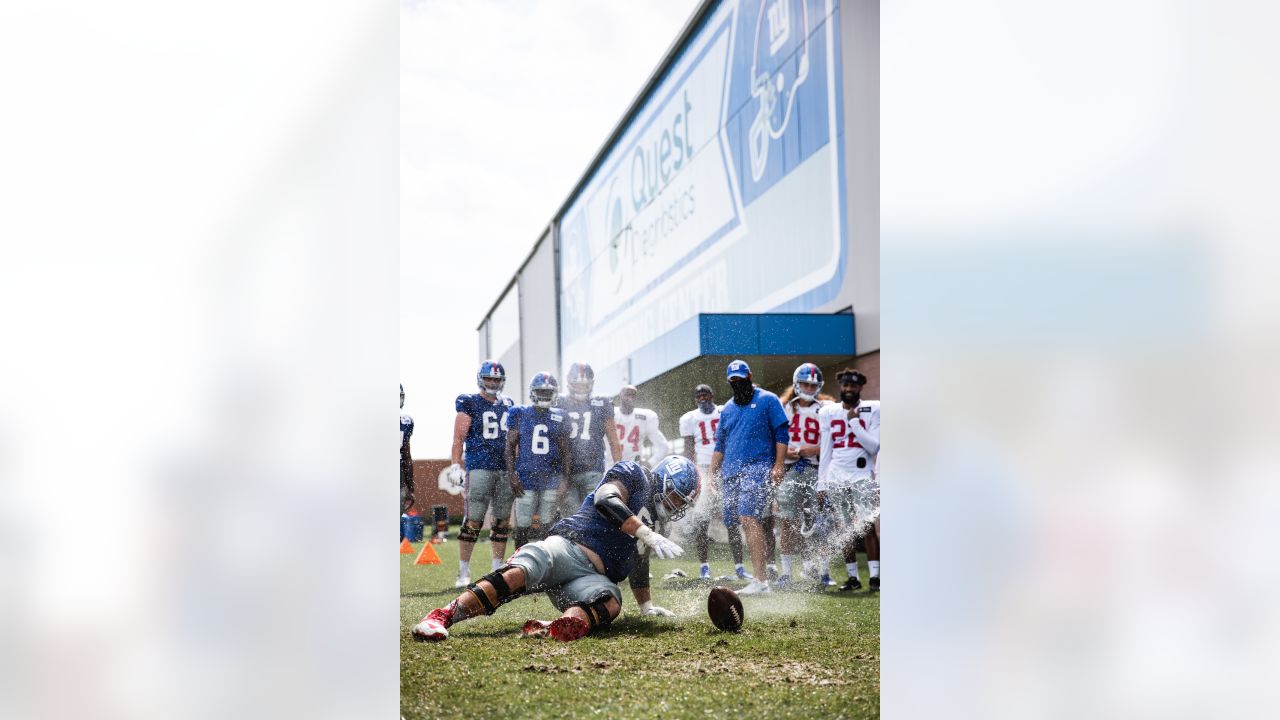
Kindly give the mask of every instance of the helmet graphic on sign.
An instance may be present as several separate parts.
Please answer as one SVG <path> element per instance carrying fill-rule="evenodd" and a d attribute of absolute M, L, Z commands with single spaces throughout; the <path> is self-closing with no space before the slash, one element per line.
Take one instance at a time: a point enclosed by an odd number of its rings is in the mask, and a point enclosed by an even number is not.
<path fill-rule="evenodd" d="M 767 164 L 770 143 L 781 137 L 793 115 L 796 91 L 808 76 L 809 66 L 807 9 L 803 0 L 762 0 L 756 23 L 751 78 L 752 97 L 758 104 L 758 111 L 749 131 L 748 141 L 752 178 L 758 182 L 763 175 Z"/>

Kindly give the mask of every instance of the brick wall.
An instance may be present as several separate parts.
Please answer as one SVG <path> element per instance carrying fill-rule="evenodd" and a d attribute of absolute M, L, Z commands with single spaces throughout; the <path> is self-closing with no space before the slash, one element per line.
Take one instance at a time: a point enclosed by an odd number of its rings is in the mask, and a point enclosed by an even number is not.
<path fill-rule="evenodd" d="M 433 505 L 444 505 L 448 507 L 451 521 L 459 521 L 464 512 L 464 495 L 452 495 L 438 488 L 438 474 L 452 463 L 448 460 L 413 460 L 416 507 L 422 516 L 430 519 Z"/>

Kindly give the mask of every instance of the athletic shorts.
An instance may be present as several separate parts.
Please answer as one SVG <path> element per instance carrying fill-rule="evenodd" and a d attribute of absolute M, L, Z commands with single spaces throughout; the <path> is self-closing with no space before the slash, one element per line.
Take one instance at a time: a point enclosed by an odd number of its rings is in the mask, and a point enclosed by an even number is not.
<path fill-rule="evenodd" d="M 591 603 L 608 594 L 621 604 L 622 596 L 619 586 L 597 571 L 580 547 L 560 535 L 553 535 L 545 539 L 523 545 L 507 562 L 522 568 L 526 575 L 526 586 L 530 592 L 545 592 L 556 608 L 563 612 L 575 603 Z"/>
<path fill-rule="evenodd" d="M 879 516 L 880 488 L 877 480 L 866 476 L 827 490 L 827 500 L 838 521 L 847 524 L 854 523 L 858 524 L 871 522 Z"/>
<path fill-rule="evenodd" d="M 740 524 L 739 516 L 744 516 L 762 519 L 769 517 L 772 490 L 769 474 L 771 466 L 764 465 L 745 469 L 735 476 L 722 479 L 723 514 L 724 523 L 727 528 L 734 528 Z"/>
<path fill-rule="evenodd" d="M 468 471 L 466 483 L 466 521 L 483 522 L 487 510 L 492 509 L 494 522 L 510 520 L 513 496 L 508 473 L 500 471 L 476 469 Z"/>
<path fill-rule="evenodd" d="M 778 517 L 790 521 L 797 521 L 801 519 L 804 508 L 812 505 L 816 494 L 817 469 L 807 463 L 798 470 L 799 462 L 788 470 L 776 490 L 775 497 L 778 508 Z"/>
<path fill-rule="evenodd" d="M 540 526 L 546 528 L 552 523 L 555 510 L 555 502 L 558 490 L 554 489 L 540 490 L 530 490 L 526 489 L 523 495 L 514 499 L 516 522 L 516 527 L 525 528 L 532 527 L 532 521 L 535 514 L 539 516 Z"/>

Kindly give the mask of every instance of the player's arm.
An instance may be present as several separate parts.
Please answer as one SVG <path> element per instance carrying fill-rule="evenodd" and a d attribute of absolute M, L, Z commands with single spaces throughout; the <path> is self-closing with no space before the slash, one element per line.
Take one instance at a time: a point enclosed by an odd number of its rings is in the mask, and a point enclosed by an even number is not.
<path fill-rule="evenodd" d="M 685 457 L 696 463 L 696 453 L 694 445 L 694 436 L 690 435 L 683 435 L 683 448 L 682 452 Z"/>
<path fill-rule="evenodd" d="M 864 428 L 858 417 L 856 410 L 849 421 L 850 432 L 856 437 L 859 444 L 865 449 L 868 454 L 873 456 L 877 454 L 880 446 L 879 428 L 879 414 L 874 412 L 867 414 L 871 415 L 866 427 Z"/>
<path fill-rule="evenodd" d="M 524 492 L 516 471 L 516 459 L 518 446 L 520 438 L 519 426 L 518 423 L 508 429 L 504 450 L 505 462 L 509 480 L 515 497 L 522 497 Z"/>
<path fill-rule="evenodd" d="M 648 438 L 653 447 L 654 464 L 655 464 L 670 453 L 670 444 L 660 429 L 659 419 L 656 414 L 649 419 Z"/>
<path fill-rule="evenodd" d="M 825 506 L 827 484 L 826 480 L 832 455 L 833 437 L 829 415 L 819 412 L 819 431 L 820 435 L 819 450 L 818 479 L 815 485 L 819 508 Z"/>
<path fill-rule="evenodd" d="M 775 446 L 775 458 L 771 473 L 772 481 L 776 484 L 781 482 L 785 474 L 785 461 L 787 456 L 789 440 L 789 423 L 786 414 L 778 400 L 773 399 L 768 411 L 769 417 L 773 426 Z"/>
<path fill-rule="evenodd" d="M 563 423 L 561 426 L 562 432 L 558 434 L 557 439 L 560 455 L 560 462 L 563 481 L 559 495 L 562 498 L 567 492 L 571 482 L 572 459 L 568 432 L 563 432 Z"/>
<path fill-rule="evenodd" d="M 612 461 L 617 464 L 622 458 L 622 445 L 618 437 L 617 426 L 614 418 L 610 415 L 606 415 L 603 427 L 604 431 L 604 436 L 608 442 Z"/>
<path fill-rule="evenodd" d="M 626 504 L 629 494 L 622 481 L 614 480 L 600 485 L 595 492 L 595 510 L 610 524 L 624 533 L 635 538 L 650 548 L 655 554 L 664 559 L 677 557 L 683 554 L 683 549 L 675 543 L 649 528 Z"/>
<path fill-rule="evenodd" d="M 471 420 L 470 415 L 460 411 L 456 413 L 454 427 L 451 454 L 451 462 L 455 465 L 463 465 L 463 451 L 465 439 L 469 431 Z"/>

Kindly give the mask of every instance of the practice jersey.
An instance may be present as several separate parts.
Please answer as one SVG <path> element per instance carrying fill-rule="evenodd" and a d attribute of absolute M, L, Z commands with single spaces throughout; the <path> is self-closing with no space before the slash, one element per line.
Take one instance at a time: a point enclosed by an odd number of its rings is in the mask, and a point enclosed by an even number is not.
<path fill-rule="evenodd" d="M 606 420 L 613 417 L 615 412 L 612 400 L 605 397 L 591 397 L 584 401 L 578 401 L 569 396 L 560 396 L 558 406 L 564 413 L 569 423 L 569 431 L 571 459 L 571 474 L 589 471 L 602 472 L 604 468 L 605 447 L 604 438 Z"/>
<path fill-rule="evenodd" d="M 709 466 L 715 449 L 715 439 L 723 406 L 716 406 L 712 413 L 704 413 L 700 408 L 696 408 L 682 415 L 679 421 L 679 432 L 682 437 L 692 437 L 696 460 L 696 464 L 700 466 Z"/>
<path fill-rule="evenodd" d="M 557 488 L 562 480 L 561 456 L 558 439 L 569 435 L 569 425 L 562 410 L 556 407 L 542 409 L 529 405 L 513 407 L 508 413 L 508 427 L 519 432 L 519 442 L 517 450 L 516 469 L 523 487 L 527 490 L 544 490 Z"/>
<path fill-rule="evenodd" d="M 806 406 L 802 406 L 794 399 L 784 405 L 784 410 L 789 420 L 788 428 L 789 436 L 789 449 L 799 449 L 813 447 L 819 447 L 821 439 L 818 415 L 820 410 L 826 403 L 822 401 L 815 401 Z M 798 460 L 786 459 L 787 467 L 797 463 L 816 467 L 818 463 L 816 458 L 802 458 Z"/>
<path fill-rule="evenodd" d="M 414 428 L 414 422 L 411 416 L 401 414 L 400 417 L 400 430 L 402 437 L 401 449 L 403 449 L 410 441 Z"/>
<path fill-rule="evenodd" d="M 595 489 L 584 500 L 577 512 L 561 520 L 550 529 L 550 534 L 559 535 L 590 549 L 599 555 L 605 567 L 605 575 L 615 583 L 627 577 L 639 559 L 638 540 L 616 528 L 595 509 Z M 610 468 L 596 485 L 596 490 L 605 482 L 620 481 L 628 494 L 626 506 L 648 525 L 652 525 L 654 480 L 652 474 L 637 463 L 630 461 L 621 461 Z"/>
<path fill-rule="evenodd" d="M 872 477 L 880 444 L 880 401 L 861 401 L 857 407 L 852 419 L 842 403 L 832 403 L 823 407 L 819 413 L 819 420 L 821 437 L 818 490 L 834 489 L 848 486 L 857 481 Z"/>
<path fill-rule="evenodd" d="M 624 414 L 620 408 L 615 408 L 614 419 L 617 428 L 618 438 L 622 445 L 622 460 L 635 461 L 639 458 L 645 439 L 653 445 L 652 458 L 655 462 L 669 454 L 669 444 L 659 427 L 659 417 L 654 411 L 643 408 L 633 408 L 632 414 Z"/>
<path fill-rule="evenodd" d="M 507 414 L 514 404 L 510 397 L 499 395 L 492 403 L 482 394 L 460 394 L 455 401 L 456 412 L 467 413 L 471 421 L 464 442 L 464 462 L 466 469 L 505 470 L 504 450 L 508 425 Z"/>
<path fill-rule="evenodd" d="M 776 444 L 786 444 L 789 438 L 788 419 L 777 395 L 755 387 L 753 397 L 747 405 L 740 405 L 735 401 L 726 402 L 721 412 L 720 422 L 717 433 L 715 451 L 723 453 L 722 475 L 728 478 L 745 471 L 773 465 Z"/>

